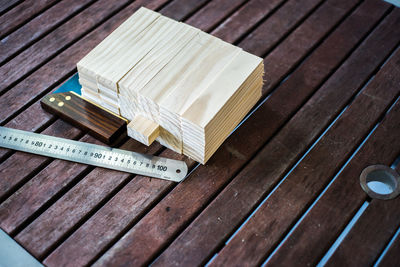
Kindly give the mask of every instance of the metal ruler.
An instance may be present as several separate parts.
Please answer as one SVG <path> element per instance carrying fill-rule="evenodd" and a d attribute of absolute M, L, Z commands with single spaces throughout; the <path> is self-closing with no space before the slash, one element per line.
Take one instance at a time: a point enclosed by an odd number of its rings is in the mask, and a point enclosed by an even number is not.
<path fill-rule="evenodd" d="M 186 163 L 182 161 L 173 160 L 165 158 L 148 155 L 92 144 L 61 138 L 40 134 L 3 127 L 0 127 L 0 147 L 3 147 L 12 149 L 51 157 L 91 165 L 122 171 L 179 182 L 185 178 L 188 170 Z"/>

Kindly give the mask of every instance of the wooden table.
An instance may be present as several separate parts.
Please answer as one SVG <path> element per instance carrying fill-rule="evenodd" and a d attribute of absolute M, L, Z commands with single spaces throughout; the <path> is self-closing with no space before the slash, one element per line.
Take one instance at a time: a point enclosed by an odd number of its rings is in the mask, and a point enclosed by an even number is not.
<path fill-rule="evenodd" d="M 286 0 L 216 0 L 155 0 L 151 1 L 105 0 L 29 0 L 25 1 L 7 0 L 0 3 L 0 75 L 0 122 L 4 126 L 94 143 L 100 142 L 41 109 L 39 100 L 76 73 L 76 62 L 142 5 L 211 33 L 265 59 L 265 83 L 262 102 L 241 126 L 229 137 L 204 167 L 157 144 L 146 147 L 132 140 L 123 140 L 117 145 L 125 149 L 185 160 L 192 171 L 189 177 L 179 184 L 0 148 L 0 227 L 46 266 L 77 266 L 91 264 L 98 266 L 139 265 L 151 263 L 155 266 L 172 265 L 190 266 L 203 264 L 232 266 L 255 265 L 314 265 L 321 262 L 330 265 L 370 265 L 377 262 L 389 266 L 400 265 L 400 198 L 385 201 L 369 198 L 359 186 L 360 172 L 369 165 L 384 164 L 399 169 L 400 140 L 400 9 L 379 0 Z"/>

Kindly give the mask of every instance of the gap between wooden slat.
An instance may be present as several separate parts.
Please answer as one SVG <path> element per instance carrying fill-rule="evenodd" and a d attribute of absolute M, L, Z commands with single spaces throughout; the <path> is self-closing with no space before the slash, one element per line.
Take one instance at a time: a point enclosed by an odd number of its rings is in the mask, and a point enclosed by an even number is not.
<path fill-rule="evenodd" d="M 97 256 L 93 258 L 89 265 L 96 261 L 99 257 L 121 238 L 124 234 L 138 222 L 142 217 L 146 215 L 147 211 L 151 210 L 155 206 L 178 184 L 173 184 L 161 197 L 157 197 L 156 201 L 146 208 L 142 215 L 140 216 L 128 225 L 125 230 L 120 232 L 104 249 L 99 252 Z M 240 123 L 230 134 L 232 134 L 244 121 L 248 119 L 253 112 L 260 107 L 261 103 L 254 108 L 249 113 Z M 40 258 L 42 260 L 45 258 L 65 240 L 69 237 L 67 235 L 64 239 L 59 241 L 47 254 Z M 74 227 L 74 231 L 78 228 L 99 209 L 107 202 L 105 202 L 100 206 L 93 212 L 91 212 L 83 222 L 79 224 L 79 226 Z M 190 170 L 188 176 L 196 169 L 201 165 L 198 163 L 195 167 Z M 110 199 L 121 190 L 123 186 L 116 192 L 107 199 Z M 265 103 L 266 97 L 263 101 L 261 100 L 262 103 Z M 195 11 L 191 13 L 194 14 L 200 10 Z M 130 180 L 124 184 L 124 186 L 130 182 Z M 236 10 L 232 11 L 233 14 Z M 69 235 L 73 233 L 72 231 Z M 227 16 L 228 17 L 231 15 Z"/>
<path fill-rule="evenodd" d="M 76 68 L 68 74 L 66 76 L 59 80 L 36 97 L 25 105 L 20 109 L 25 109 L 37 101 L 38 101 L 45 95 L 54 89 L 59 85 L 71 78 L 76 72 Z M 33 172 L 25 179 L 24 178 L 24 183 L 19 184 L 18 187 L 9 194 L 8 193 L 6 198 L 1 198 L 0 203 L 4 201 L 7 197 L 11 195 L 19 189 L 25 183 L 31 178 L 35 176 L 40 170 L 50 164 L 54 159 L 49 158 L 49 160 L 39 168 Z M 33 132 L 39 133 L 43 131 L 57 120 L 57 117 L 54 117 L 50 120 L 44 124 L 35 131 Z M 10 150 L 8 153 L 3 156 L 0 160 L 0 164 L 16 152 L 14 150 Z M 2 123 L 0 125 L 2 126 L 6 124 L 18 115 L 15 113 Z M 159 10 L 168 4 L 174 0 L 170 0 L 165 3 L 155 10 Z M 83 137 L 85 133 L 80 134 L 82 135 L 77 136 L 74 140 L 78 140 Z"/>
<path fill-rule="evenodd" d="M 69 182 L 67 186 L 64 187 L 58 192 L 49 199 L 48 199 L 46 203 L 37 210 L 22 223 L 11 232 L 8 234 L 13 238 L 28 225 L 44 212 L 48 207 L 49 207 L 66 193 L 78 183 L 87 175 L 94 169 L 96 168 L 95 166 L 87 165 L 85 169 L 80 172 L 76 177 Z M 29 174 L 30 178 L 34 177 L 38 173 L 40 172 L 56 159 L 49 158 L 44 167 L 39 169 L 34 175 Z M 114 147 L 119 147 L 127 141 L 127 138 L 124 138 L 117 141 L 118 142 Z M 88 134 L 82 131 L 77 137 L 72 140 L 79 140 Z"/>
<path fill-rule="evenodd" d="M 138 217 L 127 225 L 123 231 L 122 231 L 111 240 L 103 249 L 99 251 L 95 257 L 90 261 L 89 260 L 88 265 L 92 265 L 93 264 L 109 249 L 119 240 L 124 236 L 127 231 L 133 227 L 151 210 L 165 197 L 175 188 L 177 184 L 175 183 L 176 184 L 172 184 L 161 194 L 155 199 L 153 203 L 144 209 Z M 192 172 L 197 169 L 200 165 L 198 162 L 195 166 L 189 169 L 187 177 L 189 177 Z M 59 245 L 62 243 L 61 241 Z M 100 206 L 99 209 L 101 208 Z"/>
<path fill-rule="evenodd" d="M 301 104 L 298 109 L 293 112 L 289 119 L 285 121 L 283 125 L 264 143 L 260 149 L 256 151 L 253 155 L 242 168 L 237 171 L 231 178 L 210 200 L 210 201 L 203 206 L 199 213 L 200 214 L 216 197 L 232 180 L 257 154 L 271 139 L 273 139 L 286 124 L 294 114 L 296 114 L 302 107 L 312 96 L 330 77 L 343 63 L 354 51 L 368 36 L 384 18 L 389 12 L 388 10 L 376 24 L 372 26 L 371 30 L 367 32 L 349 52 L 343 59 L 327 76 L 316 88 L 312 94 L 307 97 Z M 276 83 L 277 84 L 270 91 L 266 97 L 262 99 L 257 103 L 257 108 L 260 104 L 264 103 L 273 92 L 278 89 L 280 84 L 285 80 L 303 64 L 319 45 L 323 43 L 328 36 L 347 18 L 349 14 L 353 12 L 361 4 L 360 0 L 355 6 L 350 9 L 338 23 L 333 26 L 310 50 L 296 65 L 292 68 L 288 74 L 281 79 L 281 81 Z M 197 214 L 184 226 L 182 226 L 180 231 L 174 235 L 165 247 L 154 256 L 150 262 L 154 262 L 164 251 L 183 231 L 189 225 L 194 221 L 198 214 Z M 211 253 L 210 258 L 214 258 L 216 255 Z M 271 48 L 267 53 L 274 51 Z M 224 247 L 222 245 L 217 251 L 218 251 Z M 211 262 L 211 259 L 209 259 L 207 264 Z M 236 230 L 231 233 L 234 233 L 238 230 Z M 292 31 L 296 30 L 294 28 Z M 305 17 L 303 21 L 306 19 Z"/>
<path fill-rule="evenodd" d="M 0 16 L 4 14 L 15 7 L 16 6 L 22 2 L 24 1 L 22 0 L 8 0 L 10 1 L 4 0 L 0 7 Z M 8 3 L 5 3 L 6 2 Z"/>
<path fill-rule="evenodd" d="M 393 244 L 394 243 L 396 239 L 400 237 L 400 225 L 398 229 L 386 246 L 377 260 L 374 264 L 373 266 L 376 267 L 380 266 L 380 264 Z"/>
<path fill-rule="evenodd" d="M 390 111 L 399 100 L 398 94 L 392 101 L 387 109 L 380 117 L 377 123 L 373 127 L 367 135 L 357 147 L 351 154 L 346 161 L 342 166 L 338 172 L 334 175 L 332 179 L 326 187 L 322 191 L 313 202 L 306 210 L 286 235 L 282 239 L 280 243 L 274 247 L 271 253 L 266 255 L 265 260 L 262 265 L 263 267 L 270 260 L 275 253 L 284 243 L 294 231 L 297 227 L 303 220 L 309 212 L 316 204 L 319 200 L 330 187 L 354 157 L 364 145 L 370 137 L 376 130 L 384 118 Z"/>
<path fill-rule="evenodd" d="M 382 66 L 378 66 L 374 72 L 370 76 L 370 77 L 365 84 L 361 86 L 359 90 L 351 97 L 344 108 L 340 112 L 331 122 L 322 133 L 309 147 L 306 151 L 296 163 L 289 170 L 278 183 L 266 196 L 257 206 L 237 229 L 233 233 L 227 240 L 224 246 L 228 244 L 238 232 L 248 221 L 254 214 L 267 200 L 277 189 L 284 181 L 290 174 L 301 162 L 313 148 L 320 140 L 329 130 L 336 122 L 342 115 L 355 99 L 366 87 Z M 396 52 L 391 52 L 388 58 L 389 58 Z M 218 253 L 223 246 L 216 252 Z"/>
<path fill-rule="evenodd" d="M 43 261 L 53 251 L 61 244 L 82 225 L 100 209 L 109 201 L 130 182 L 138 175 L 132 174 L 124 181 L 120 184 L 113 190 L 104 198 L 89 212 L 79 220 L 77 224 L 68 231 L 64 233 L 62 237 L 50 247 L 49 247 L 48 251 L 38 258 L 38 260 Z M 74 186 L 72 186 L 60 192 L 60 196 L 51 203 L 52 204 L 60 198 L 68 191 Z M 162 148 L 153 155 L 155 156 L 159 155 L 166 149 Z M 91 171 L 96 167 L 92 167 L 86 174 L 81 177 L 77 183 L 81 180 Z M 35 217 L 37 218 L 40 214 Z M 43 210 L 44 212 L 47 208 Z M 169 193 L 169 189 L 168 191 L 167 193 Z M 156 203 L 153 204 L 156 205 Z"/>
<path fill-rule="evenodd" d="M 291 67 L 281 79 L 276 81 L 269 91 L 271 95 L 279 86 L 286 79 L 309 58 L 316 48 L 320 46 L 328 37 L 331 33 L 335 31 L 340 24 L 353 12 L 360 6 L 363 1 L 361 0 L 347 12 L 329 31 L 327 31 L 323 37 L 311 47 L 309 51 L 300 58 L 298 62 Z M 287 38 L 290 34 L 285 36 L 277 43 L 268 50 L 261 56 L 264 58 L 274 50 L 283 40 Z M 325 2 L 323 1 L 313 9 L 310 13 L 305 16 L 301 22 L 301 24 L 297 24 L 293 31 L 299 26 L 321 5 Z M 352 49 L 350 53 L 354 52 Z M 326 81 L 324 79 L 323 83 Z"/>
<path fill-rule="evenodd" d="M 89 7 L 98 0 L 93 0 L 84 5 L 80 8 L 73 12 L 63 19 L 54 24 L 53 26 L 42 32 L 42 33 L 32 40 L 24 44 L 17 50 L 12 53 L 8 56 L 1 62 L 0 63 L 0 67 L 4 65 L 26 49 L 42 39 L 53 31 L 60 26 L 84 10 Z M 3 36 L 5 38 L 16 31 L 20 28 L 24 26 L 25 25 L 19 25 L 21 26 L 17 28 Z M 47 9 L 40 13 L 38 16 L 42 14 L 52 7 L 59 3 L 56 2 L 51 6 Z M 32 20 L 36 18 L 34 17 L 29 21 L 25 23 L 29 23 Z M 3 38 L 2 36 L 1 39 Z"/>
<path fill-rule="evenodd" d="M 206 203 L 206 205 L 207 205 L 207 204 Z M 178 232 L 178 234 L 179 234 L 179 233 Z"/>
<path fill-rule="evenodd" d="M 20 114 L 26 109 L 52 90 L 53 89 L 68 79 L 73 75 L 76 73 L 76 68 L 74 68 L 64 76 L 58 80 L 53 84 L 44 90 L 42 91 L 19 108 L 2 122 L 1 121 L 0 125 L 5 125 Z M 108 19 L 115 15 L 117 13 L 121 11 L 122 10 L 120 10 L 111 15 L 110 17 L 103 20 L 99 24 L 99 25 L 96 25 L 96 28 L 98 27 Z M 0 94 L 0 98 L 2 94 Z M 78 39 L 76 42 L 79 41 Z M 63 51 L 59 52 L 62 53 Z"/>
<path fill-rule="evenodd" d="M 4 196 L 0 197 L 0 203 L 4 202 L 6 199 L 18 191 L 22 186 L 39 173 L 56 159 L 52 158 L 47 158 L 47 159 L 25 177 L 20 182 L 16 184 L 12 190 L 11 190 L 6 194 Z M 74 138 L 70 139 L 75 140 L 77 141 L 83 137 L 84 135 L 85 137 L 85 132 L 82 132 Z M 13 153 L 8 153 L 10 154 L 7 158 L 16 152 L 17 151 L 9 151 Z M 8 234 L 12 236 L 17 235 L 12 232 Z"/>
<path fill-rule="evenodd" d="M 116 192 L 113 191 L 110 195 L 109 195 L 107 199 L 103 199 L 101 203 L 98 205 L 101 205 L 97 208 L 100 208 L 105 200 L 106 202 L 108 198 L 110 198 L 116 194 L 119 190 Z M 92 214 L 92 212 L 96 212 L 96 210 L 92 210 L 91 213 L 88 214 L 88 216 L 89 218 Z M 12 234 L 15 235 L 19 232 L 17 231 L 15 231 L 15 233 Z M 30 223 L 28 222 L 24 224 L 26 224 L 26 225 Z M 83 219 L 84 221 L 86 217 L 84 217 Z M 78 228 L 79 226 L 80 225 L 75 226 Z M 32 221 L 31 219 L 28 221 Z M 59 241 L 61 242 L 64 240 Z M 122 184 L 121 186 L 123 186 Z M 23 228 L 22 226 L 21 228 Z"/>
<path fill-rule="evenodd" d="M 271 11 L 267 14 L 260 20 L 241 35 L 238 38 L 235 43 L 239 44 L 239 43 L 245 39 L 245 37 L 251 33 L 267 20 L 276 13 L 276 11 L 280 9 L 283 5 L 287 3 L 290 0 L 284 0 L 275 7 L 271 9 Z M 322 4 L 322 1 L 318 4 L 305 15 L 304 17 L 308 17 L 309 14 L 313 13 L 316 8 Z M 302 23 L 302 20 L 301 20 L 292 28 L 295 28 Z M 280 39 L 284 39 L 284 37 L 288 35 L 289 34 L 286 34 Z M 277 43 L 280 43 L 281 41 L 282 40 L 278 40 Z M 290 34 L 291 30 L 287 32 Z"/>
<path fill-rule="evenodd" d="M 28 23 L 35 18 L 39 16 L 43 13 L 45 12 L 53 6 L 57 4 L 57 1 L 53 1 L 55 2 L 45 5 L 44 6 L 42 9 L 35 13 L 34 12 L 29 16 L 25 18 L 19 22 L 16 22 L 15 25 L 7 29 L 0 35 L 0 39 L 2 39 L 7 36 L 14 32 L 20 28 L 24 25 Z"/>
<path fill-rule="evenodd" d="M 348 233 L 350 233 L 353 228 L 369 205 L 372 200 L 369 196 L 364 203 L 356 213 L 353 218 L 351 218 L 350 222 L 346 225 L 344 229 L 332 245 L 327 251 L 320 261 L 320 262 L 316 265 L 320 267 L 325 266 L 325 265 L 329 260 L 334 253 L 344 240 L 346 237 Z M 395 169 L 397 159 L 391 164 L 391 168 Z M 396 237 L 396 231 L 395 233 L 391 240 L 392 240 L 395 235 Z M 388 243 L 389 244 L 390 243 L 390 239 Z M 382 255 L 383 253 L 384 252 L 380 253 Z M 377 200 L 380 201 L 382 200 Z"/>
<path fill-rule="evenodd" d="M 323 267 L 329 259 L 339 246 L 340 244 L 351 230 L 358 220 L 362 215 L 369 205 L 369 201 L 365 201 L 358 210 L 350 221 L 346 226 L 342 232 L 335 241 L 317 265 L 317 267 Z"/>
<path fill-rule="evenodd" d="M 63 47 L 47 58 L 42 62 L 31 69 L 14 81 L 2 90 L 0 94 L 0 97 L 10 90 L 17 84 L 27 77 L 46 64 L 54 58 L 61 53 L 66 50 L 77 42 L 82 39 L 88 34 L 93 31 L 106 21 L 117 14 L 118 13 L 123 9 L 133 2 L 133 0 L 130 0 L 114 11 L 110 13 L 97 23 L 95 24 L 87 30 L 80 35 L 75 37 L 73 40 L 63 46 Z M 42 36 L 43 39 L 46 36 Z M 80 11 L 80 12 L 84 10 L 85 9 L 81 10 Z M 65 23 L 67 20 L 63 22 Z M 38 39 L 36 42 L 39 41 Z M 71 18 L 70 16 L 69 19 Z M 55 29 L 54 27 L 53 30 Z"/>

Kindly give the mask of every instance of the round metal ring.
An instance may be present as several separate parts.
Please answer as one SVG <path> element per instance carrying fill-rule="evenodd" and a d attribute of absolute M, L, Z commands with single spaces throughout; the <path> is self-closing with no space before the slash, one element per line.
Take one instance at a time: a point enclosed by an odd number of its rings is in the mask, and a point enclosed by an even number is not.
<path fill-rule="evenodd" d="M 398 173 L 393 169 L 387 166 L 383 165 L 373 165 L 368 167 L 363 170 L 360 176 L 360 183 L 363 190 L 372 198 L 387 200 L 392 199 L 396 197 L 400 194 L 400 177 Z M 383 183 L 386 187 L 390 188 L 391 193 L 380 193 L 373 190 L 367 183 L 374 182 Z"/>

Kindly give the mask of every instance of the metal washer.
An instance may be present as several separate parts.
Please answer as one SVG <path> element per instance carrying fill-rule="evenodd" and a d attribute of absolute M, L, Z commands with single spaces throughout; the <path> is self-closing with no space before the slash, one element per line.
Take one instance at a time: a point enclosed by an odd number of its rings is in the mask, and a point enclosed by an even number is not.
<path fill-rule="evenodd" d="M 387 166 L 383 165 L 371 165 L 363 170 L 360 176 L 360 183 L 363 190 L 372 198 L 387 200 L 392 199 L 396 197 L 400 194 L 400 177 L 398 173 L 393 169 Z M 380 172 L 386 176 L 386 179 L 390 179 L 393 184 L 394 189 L 392 193 L 388 194 L 381 194 L 374 191 L 368 186 L 368 182 L 375 180 L 369 176 L 375 172 Z"/>

